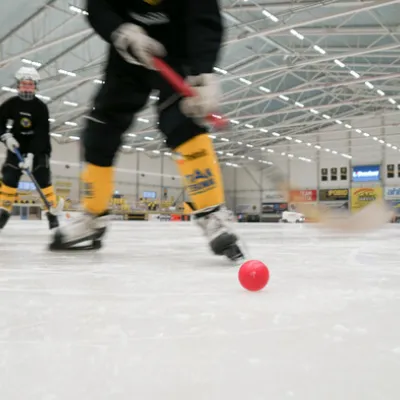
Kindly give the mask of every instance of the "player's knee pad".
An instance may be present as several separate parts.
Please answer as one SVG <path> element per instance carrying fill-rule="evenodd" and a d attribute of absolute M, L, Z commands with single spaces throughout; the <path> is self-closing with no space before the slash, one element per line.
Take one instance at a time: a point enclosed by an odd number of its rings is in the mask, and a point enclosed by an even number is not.
<path fill-rule="evenodd" d="M 199 210 L 220 205 L 225 202 L 224 194 L 223 181 L 217 157 L 214 150 L 212 141 L 207 134 L 202 134 L 194 137 L 176 148 L 174 156 L 181 175 L 184 179 L 184 184 L 187 192 L 194 205 L 194 209 Z"/>
<path fill-rule="evenodd" d="M 199 135 L 203 134 L 208 130 L 204 127 L 197 124 L 191 119 L 182 114 L 179 107 L 179 102 L 176 102 L 160 113 L 159 124 L 159 128 L 165 136 L 168 147 L 174 149 L 189 141 L 191 139 Z"/>
<path fill-rule="evenodd" d="M 84 155 L 85 161 L 94 165 L 105 167 L 113 166 L 115 156 L 121 144 L 121 139 L 123 134 L 129 127 L 132 121 L 133 115 L 127 114 L 120 114 L 119 119 L 99 116 L 88 118 L 86 129 L 83 135 Z"/>
<path fill-rule="evenodd" d="M 3 184 L 9 187 L 13 188 L 17 188 L 21 175 L 21 171 L 18 167 L 5 163 L 2 169 L 2 180 Z"/>
<path fill-rule="evenodd" d="M 9 214 L 11 211 L 16 198 L 17 192 L 17 188 L 8 186 L 3 182 L 2 186 L 0 188 L 0 208 L 7 211 Z"/>
<path fill-rule="evenodd" d="M 113 167 L 103 167 L 89 163 L 86 167 L 82 174 L 82 179 L 84 186 L 84 194 L 83 198 L 84 208 L 87 212 L 97 215 L 104 213 L 106 211 L 113 192 L 114 184 L 113 186 L 114 172 Z"/>

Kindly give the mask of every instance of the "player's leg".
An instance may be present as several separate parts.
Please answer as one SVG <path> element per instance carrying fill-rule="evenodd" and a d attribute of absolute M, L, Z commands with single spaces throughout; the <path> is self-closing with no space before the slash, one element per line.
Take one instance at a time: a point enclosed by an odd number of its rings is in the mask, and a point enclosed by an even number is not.
<path fill-rule="evenodd" d="M 117 152 L 121 144 L 123 134 L 130 126 L 134 116 L 146 103 L 151 90 L 150 86 L 146 84 L 149 72 L 143 68 L 111 60 L 106 72 L 105 84 L 100 88 L 94 103 L 94 109 L 87 119 L 83 137 L 84 158 L 86 165 L 81 178 L 84 186 L 83 203 L 84 214 L 72 223 L 57 230 L 51 249 L 63 249 L 74 248 L 83 242 L 90 241 L 98 245 L 101 238 L 105 233 L 107 222 L 108 207 L 114 188 L 114 165 Z M 87 247 L 92 249 L 92 244 Z"/>
<path fill-rule="evenodd" d="M 15 201 L 17 193 L 17 189 L 20 178 L 22 173 L 18 165 L 19 162 L 16 156 L 12 153 L 8 152 L 7 156 L 2 168 L 2 183 L 0 189 L 0 232 L 7 223 L 10 217 L 13 205 Z"/>
<path fill-rule="evenodd" d="M 168 146 L 173 150 L 178 169 L 184 180 L 185 187 L 192 203 L 194 209 L 193 216 L 197 224 L 201 227 L 209 242 L 212 251 L 218 255 L 224 255 L 234 261 L 243 257 L 243 252 L 239 245 L 238 237 L 233 231 L 230 225 L 232 220 L 231 214 L 224 205 L 225 201 L 223 181 L 219 163 L 212 141 L 208 135 L 207 128 L 196 123 L 182 114 L 179 105 L 179 99 L 166 82 L 159 81 L 160 93 L 159 111 L 160 115 L 160 128 L 166 137 Z"/>
<path fill-rule="evenodd" d="M 50 159 L 47 154 L 42 154 L 34 156 L 33 170 L 32 172 L 39 185 L 51 206 L 56 208 L 57 202 L 56 197 L 52 183 L 51 178 Z M 59 226 L 58 218 L 54 215 L 47 211 L 46 215 L 48 219 L 49 225 L 49 229 L 53 229 Z"/>

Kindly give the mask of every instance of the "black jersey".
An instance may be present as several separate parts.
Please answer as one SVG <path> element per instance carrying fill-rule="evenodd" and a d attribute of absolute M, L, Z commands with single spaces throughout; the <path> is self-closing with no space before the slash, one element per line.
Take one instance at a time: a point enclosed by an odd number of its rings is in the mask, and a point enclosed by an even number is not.
<path fill-rule="evenodd" d="M 47 105 L 42 101 L 36 97 L 32 100 L 27 101 L 15 96 L 5 101 L 0 107 L 0 136 L 9 131 L 7 128 L 8 123 L 11 121 L 12 128 L 10 130 L 20 145 L 20 152 L 23 154 L 29 153 L 38 154 L 51 154 L 49 118 L 49 113 Z"/>
<path fill-rule="evenodd" d="M 210 73 L 215 65 L 221 45 L 223 30 L 218 0 L 87 0 L 88 19 L 97 33 L 110 43 L 112 33 L 123 23 L 129 22 L 140 26 L 146 30 L 149 35 L 163 44 L 171 57 L 179 59 L 190 68 L 190 74 Z"/>

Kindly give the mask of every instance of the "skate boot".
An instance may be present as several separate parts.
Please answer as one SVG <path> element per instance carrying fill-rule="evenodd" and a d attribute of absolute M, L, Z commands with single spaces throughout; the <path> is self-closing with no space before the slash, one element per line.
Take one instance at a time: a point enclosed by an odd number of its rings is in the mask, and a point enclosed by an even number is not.
<path fill-rule="evenodd" d="M 209 242 L 211 250 L 217 255 L 222 255 L 235 262 L 241 261 L 245 258 L 243 246 L 239 242 L 239 238 L 234 232 L 231 226 L 233 220 L 233 214 L 223 206 L 212 207 L 196 211 L 192 214 L 197 225 L 201 227 Z"/>
<path fill-rule="evenodd" d="M 0 233 L 4 227 L 7 223 L 10 217 L 10 214 L 7 210 L 0 208 Z"/>
<path fill-rule="evenodd" d="M 104 235 L 105 234 L 108 220 L 108 212 L 100 215 L 94 215 L 87 213 L 83 214 L 64 227 L 59 228 L 55 231 L 52 242 L 48 248 L 52 251 L 75 250 L 95 250 L 100 249 L 102 245 L 101 240 Z"/>
<path fill-rule="evenodd" d="M 49 224 L 49 229 L 51 230 L 55 228 L 59 227 L 59 223 L 58 218 L 57 216 L 52 214 L 49 212 L 46 213 L 46 214 Z"/>

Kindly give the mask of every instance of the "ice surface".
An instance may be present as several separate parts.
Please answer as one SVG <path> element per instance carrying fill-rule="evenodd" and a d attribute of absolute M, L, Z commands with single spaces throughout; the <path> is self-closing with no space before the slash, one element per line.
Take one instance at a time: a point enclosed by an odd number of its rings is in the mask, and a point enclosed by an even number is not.
<path fill-rule="evenodd" d="M 289 399 L 312 400 L 398 400 L 400 396 L 400 226 L 389 225 L 379 232 L 362 237 L 323 233 L 305 224 L 237 224 L 254 257 L 269 264 L 271 280 L 267 288 L 258 294 L 243 291 L 237 280 L 237 269 L 210 254 L 200 233 L 189 223 L 114 222 L 105 249 L 95 254 L 53 254 L 46 251 L 47 231 L 45 221 L 11 221 L 0 238 L 0 400 L 272 400 Z"/>

